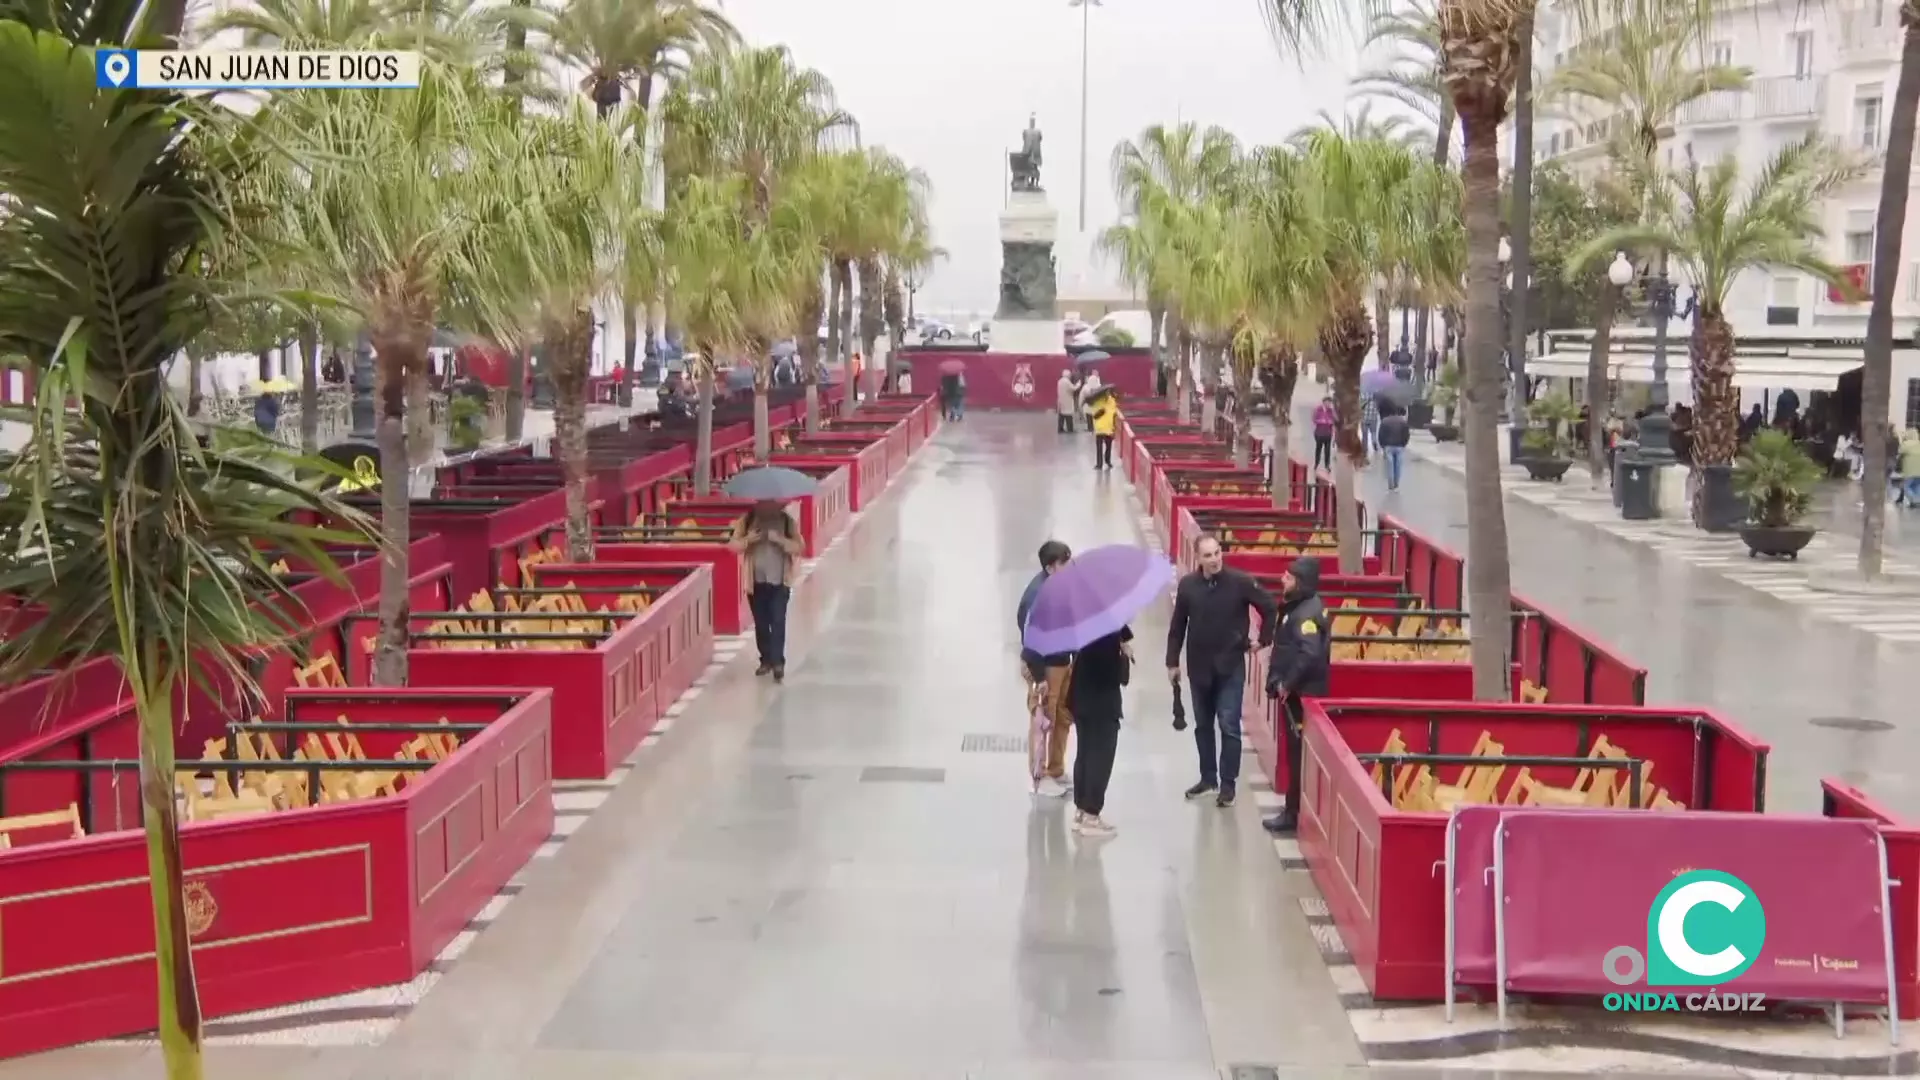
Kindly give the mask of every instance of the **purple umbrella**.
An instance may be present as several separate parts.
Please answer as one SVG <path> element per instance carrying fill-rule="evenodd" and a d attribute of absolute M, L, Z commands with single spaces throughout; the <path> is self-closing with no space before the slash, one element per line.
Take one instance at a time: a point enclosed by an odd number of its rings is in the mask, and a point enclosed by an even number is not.
<path fill-rule="evenodd" d="M 1361 378 L 1361 389 L 1364 396 L 1372 396 L 1392 388 L 1398 381 L 1394 372 L 1390 369 L 1375 368 L 1365 371 Z"/>
<path fill-rule="evenodd" d="M 1041 585 L 1023 632 L 1023 645 L 1045 656 L 1071 652 L 1121 629 L 1165 591 L 1174 574 L 1174 568 L 1164 557 L 1139 547 L 1111 544 L 1080 554 Z"/>

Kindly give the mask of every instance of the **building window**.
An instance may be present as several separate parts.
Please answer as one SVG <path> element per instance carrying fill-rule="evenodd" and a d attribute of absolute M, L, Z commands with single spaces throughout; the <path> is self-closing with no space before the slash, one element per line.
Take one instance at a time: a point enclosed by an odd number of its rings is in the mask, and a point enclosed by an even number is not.
<path fill-rule="evenodd" d="M 1869 90 L 1863 90 L 1856 96 L 1854 109 L 1857 144 L 1863 150 L 1876 151 L 1880 148 L 1882 99 L 1878 86 Z"/>
<path fill-rule="evenodd" d="M 1909 430 L 1920 429 L 1920 379 L 1909 379 L 1907 389 L 1904 429 Z"/>
<path fill-rule="evenodd" d="M 1770 303 L 1766 311 L 1766 324 L 1772 326 L 1790 326 L 1799 324 L 1799 308 L 1798 304 L 1799 278 L 1789 275 L 1775 276 L 1771 283 Z"/>
<path fill-rule="evenodd" d="M 1859 231 L 1849 230 L 1845 236 L 1846 255 L 1844 260 L 1849 264 L 1872 264 L 1875 231 L 1869 227 Z"/>
<path fill-rule="evenodd" d="M 1813 35 L 1811 31 L 1799 31 L 1789 35 L 1790 52 L 1793 75 L 1797 78 L 1808 78 L 1812 76 L 1814 59 L 1813 52 Z"/>
<path fill-rule="evenodd" d="M 1733 62 L 1733 44 L 1729 41 L 1716 41 L 1710 45 L 1710 56 L 1712 64 L 1719 66 L 1731 66 Z"/>

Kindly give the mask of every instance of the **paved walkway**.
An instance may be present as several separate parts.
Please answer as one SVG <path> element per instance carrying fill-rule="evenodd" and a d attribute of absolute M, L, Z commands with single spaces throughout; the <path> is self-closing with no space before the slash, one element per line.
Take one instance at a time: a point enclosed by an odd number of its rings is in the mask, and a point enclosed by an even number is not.
<path fill-rule="evenodd" d="M 1091 472 L 1089 439 L 1054 435 L 1047 417 L 977 415 L 945 429 L 899 484 L 812 567 L 793 604 L 794 664 L 783 688 L 757 678 L 736 639 L 660 733 L 606 784 L 567 786 L 554 839 L 422 981 L 358 998 L 217 1024 L 209 1076 L 312 1080 L 586 1080 L 1305 1080 L 1523 1077 L 1608 1070 L 1624 1076 L 1727 1075 L 1830 1074 L 1826 1059 L 1844 1053 L 1849 1074 L 1911 1072 L 1916 1063 L 1864 1030 L 1840 1044 L 1815 1024 L 1760 1030 L 1622 1026 L 1527 1009 L 1506 1034 L 1480 1009 L 1447 1026 L 1434 1007 L 1383 1006 L 1369 1000 L 1292 845 L 1269 840 L 1257 823 L 1272 794 L 1255 789 L 1229 812 L 1179 799 L 1194 770 L 1190 739 L 1169 729 L 1169 698 L 1153 655 L 1165 632 L 1164 609 L 1135 623 L 1144 643 L 1109 808 L 1120 836 L 1087 844 L 1066 833 L 1066 806 L 1027 795 L 1012 606 L 1047 536 L 1081 547 L 1139 540 L 1140 504 L 1122 477 Z M 1700 571 L 1522 504 L 1512 513 L 1518 587 L 1620 642 L 1647 625 L 1632 654 L 1653 657 L 1656 697 L 1711 697 L 1776 741 L 1775 789 L 1811 799 L 1806 780 L 1851 753 L 1857 769 L 1898 769 L 1904 741 L 1808 728 L 1799 709 L 1749 711 L 1761 699 L 1806 700 L 1770 681 L 1781 672 L 1873 674 L 1828 633 L 1798 658 L 1794 610 Z M 0 1064 L 0 1078 L 127 1080 L 161 1075 L 154 1049 L 130 1042 Z M 1455 542 L 1463 516 L 1458 483 L 1434 466 L 1416 465 L 1406 490 L 1370 499 Z M 1729 701 L 1723 682 L 1751 684 Z"/>

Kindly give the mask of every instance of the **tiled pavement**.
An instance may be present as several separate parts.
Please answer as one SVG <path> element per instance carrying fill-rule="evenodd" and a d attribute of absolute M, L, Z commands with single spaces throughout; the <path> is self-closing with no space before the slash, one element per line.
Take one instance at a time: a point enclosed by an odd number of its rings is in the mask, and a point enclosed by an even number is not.
<path fill-rule="evenodd" d="M 1843 625 L 1893 642 L 1920 643 L 1920 567 L 1897 556 L 1888 558 L 1886 568 L 1892 585 L 1881 590 L 1842 585 L 1855 567 L 1855 542 L 1849 535 L 1822 530 L 1795 561 L 1752 559 L 1737 536 L 1707 534 L 1680 520 L 1627 521 L 1621 517 L 1608 489 L 1593 490 L 1584 470 L 1577 467 L 1560 483 L 1527 480 L 1520 469 L 1509 468 L 1504 475 L 1507 496 L 1536 505 L 1574 521 L 1709 571 Z M 1421 433 L 1409 449 L 1412 456 L 1464 477 L 1464 450 L 1460 443 L 1438 443 Z M 1684 472 L 1671 469 L 1668 482 L 1680 482 Z"/>

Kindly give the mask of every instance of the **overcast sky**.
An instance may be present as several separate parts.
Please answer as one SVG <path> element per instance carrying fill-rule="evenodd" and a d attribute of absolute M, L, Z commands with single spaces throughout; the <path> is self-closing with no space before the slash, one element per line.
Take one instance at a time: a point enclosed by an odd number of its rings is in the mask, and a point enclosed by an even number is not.
<path fill-rule="evenodd" d="M 997 215 L 1003 204 L 1005 151 L 1015 148 L 1031 111 L 1045 134 L 1042 182 L 1060 213 L 1061 235 L 1056 247 L 1063 294 L 1117 289 L 1112 268 L 1090 262 L 1090 241 L 1078 234 L 1081 12 L 1060 0 L 974 0 L 943 4 L 917 0 L 725 0 L 724 9 L 753 44 L 787 44 L 799 62 L 827 74 L 868 142 L 883 144 L 926 173 L 933 186 L 932 220 L 937 242 L 951 253 L 921 295 L 919 309 L 961 318 L 989 315 L 997 297 L 1000 258 Z M 1223 125 L 1246 143 L 1279 142 L 1322 110 L 1341 111 L 1347 77 L 1355 67 L 1351 45 L 1339 45 L 1305 68 L 1275 53 L 1254 0 L 1108 0 L 1092 11 L 1087 217 L 1089 236 L 1117 215 L 1106 163 L 1115 144 L 1150 124 L 1181 119 Z M 1085 275 L 1091 290 L 1075 287 Z"/>

